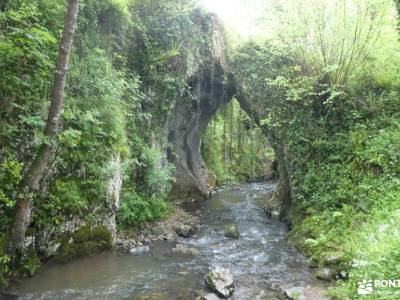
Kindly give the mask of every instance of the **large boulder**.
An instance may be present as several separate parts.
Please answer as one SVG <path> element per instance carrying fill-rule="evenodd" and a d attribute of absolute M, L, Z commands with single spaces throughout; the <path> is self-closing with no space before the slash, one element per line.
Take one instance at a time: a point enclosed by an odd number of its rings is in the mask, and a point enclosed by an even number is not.
<path fill-rule="evenodd" d="M 234 284 L 233 277 L 229 269 L 218 267 L 210 272 L 206 274 L 204 278 L 206 284 L 209 289 L 216 293 L 220 296 L 224 298 L 228 298 L 233 294 L 235 286 Z"/>
<path fill-rule="evenodd" d="M 241 238 L 240 237 L 240 233 L 237 225 L 235 224 L 229 224 L 225 226 L 225 237 L 237 239 Z"/>

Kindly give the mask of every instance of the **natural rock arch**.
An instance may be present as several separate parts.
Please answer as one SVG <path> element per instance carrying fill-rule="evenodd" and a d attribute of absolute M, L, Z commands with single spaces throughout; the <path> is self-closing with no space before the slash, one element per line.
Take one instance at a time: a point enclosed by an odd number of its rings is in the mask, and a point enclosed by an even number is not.
<path fill-rule="evenodd" d="M 260 125 L 260 117 L 235 80 L 233 75 L 225 71 L 221 64 L 216 64 L 213 69 L 207 69 L 202 72 L 200 77 L 193 77 L 189 83 L 197 96 L 198 102 L 178 101 L 168 123 L 168 140 L 170 147 L 168 151 L 168 159 L 176 165 L 176 180 L 173 193 L 181 196 L 190 197 L 206 196 L 215 186 L 215 177 L 208 169 L 202 157 L 201 146 L 202 137 L 210 121 L 219 108 L 236 98 L 244 111 L 253 119 L 256 124 Z M 291 207 L 290 179 L 287 169 L 284 150 L 281 145 L 276 143 L 272 145 L 277 156 L 279 176 L 279 184 L 276 197 L 281 204 L 281 218 L 286 219 Z M 273 139 L 270 132 L 263 130 L 268 139 Z"/>
<path fill-rule="evenodd" d="M 168 145 L 167 154 L 168 160 L 174 164 L 176 168 L 174 189 L 172 194 L 184 197 L 205 197 L 214 188 L 216 181 L 213 174 L 209 171 L 201 155 L 201 147 L 202 137 L 210 121 L 219 108 L 228 103 L 234 98 L 238 100 L 242 109 L 253 119 L 256 124 L 260 125 L 260 117 L 251 102 L 235 79 L 230 70 L 227 57 L 228 48 L 223 28 L 217 17 L 211 14 L 207 18 L 208 27 L 204 34 L 210 38 L 203 48 L 189 51 L 181 64 L 186 67 L 183 70 L 190 93 L 186 93 L 176 100 L 175 104 L 166 124 L 166 134 L 168 138 Z M 278 169 L 280 176 L 278 190 L 276 194 L 277 198 L 282 204 L 281 218 L 285 218 L 289 212 L 291 204 L 289 176 L 286 165 L 284 151 L 279 144 L 272 144 L 278 160 Z M 270 141 L 274 139 L 268 131 L 264 128 L 263 132 Z"/>
<path fill-rule="evenodd" d="M 236 89 L 232 75 L 226 73 L 221 64 L 216 64 L 213 69 L 204 69 L 200 77 L 191 78 L 189 84 L 195 92 L 198 101 L 187 102 L 183 101 L 178 102 L 168 123 L 168 140 L 170 147 L 168 153 L 168 159 L 176 165 L 176 180 L 174 192 L 180 194 L 193 197 L 200 195 L 207 195 L 210 190 L 215 186 L 215 179 L 212 173 L 208 169 L 201 155 L 201 145 L 202 137 L 207 127 L 213 116 L 220 107 L 228 103 L 236 93 Z"/>

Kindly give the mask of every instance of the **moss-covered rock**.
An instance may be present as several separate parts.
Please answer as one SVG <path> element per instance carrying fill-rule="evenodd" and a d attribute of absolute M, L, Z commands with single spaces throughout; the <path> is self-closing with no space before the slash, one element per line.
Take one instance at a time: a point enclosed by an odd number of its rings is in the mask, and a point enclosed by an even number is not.
<path fill-rule="evenodd" d="M 235 224 L 229 224 L 225 226 L 225 237 L 236 239 L 239 239 L 240 237 L 240 233 L 237 225 Z"/>
<path fill-rule="evenodd" d="M 65 235 L 61 240 L 62 244 L 58 253 L 53 260 L 57 262 L 64 263 L 68 262 L 85 257 L 93 255 L 112 248 L 112 236 L 110 232 L 105 227 L 101 226 L 92 227 L 88 225 L 82 227 L 78 230 L 73 233 Z"/>

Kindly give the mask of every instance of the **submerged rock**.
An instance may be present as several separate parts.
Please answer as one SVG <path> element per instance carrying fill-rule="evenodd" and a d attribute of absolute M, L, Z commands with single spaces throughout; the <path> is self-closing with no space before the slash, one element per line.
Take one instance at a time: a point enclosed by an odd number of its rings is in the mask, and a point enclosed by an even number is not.
<path fill-rule="evenodd" d="M 241 238 L 240 237 L 240 233 L 237 225 L 235 224 L 230 224 L 225 226 L 225 237 L 237 239 Z"/>
<path fill-rule="evenodd" d="M 291 287 L 293 288 L 289 288 L 284 291 L 284 294 L 287 299 L 294 300 L 306 300 L 304 293 L 304 288 L 300 287 Z"/>
<path fill-rule="evenodd" d="M 129 251 L 130 254 L 138 255 L 146 253 L 150 251 L 150 247 L 148 246 L 138 246 L 140 247 L 131 248 Z"/>
<path fill-rule="evenodd" d="M 210 272 L 206 274 L 204 278 L 206 284 L 209 289 L 216 293 L 224 298 L 228 298 L 233 294 L 235 286 L 234 284 L 233 277 L 229 269 L 222 268 L 218 267 Z"/>
<path fill-rule="evenodd" d="M 175 252 L 179 252 L 179 253 L 192 255 L 194 256 L 199 254 L 199 250 L 195 249 L 197 248 L 192 248 L 182 244 L 177 244 L 173 250 L 171 251 Z"/>

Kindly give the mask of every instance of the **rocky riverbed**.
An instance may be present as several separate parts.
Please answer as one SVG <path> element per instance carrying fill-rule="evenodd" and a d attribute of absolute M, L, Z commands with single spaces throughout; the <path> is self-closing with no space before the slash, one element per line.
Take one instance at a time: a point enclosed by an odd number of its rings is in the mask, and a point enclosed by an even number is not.
<path fill-rule="evenodd" d="M 148 224 L 143 229 L 132 231 L 123 231 L 118 234 L 116 242 L 116 248 L 120 251 L 132 252 L 136 248 L 147 246 L 158 241 L 176 242 L 179 236 L 188 237 L 194 235 L 200 226 L 200 217 L 201 211 L 193 212 L 190 213 L 184 210 L 178 203 L 175 207 L 173 212 L 168 219 Z M 191 199 L 187 199 L 186 202 L 195 202 Z M 184 204 L 184 201 L 180 202 Z"/>
<path fill-rule="evenodd" d="M 213 300 L 225 297 L 237 300 L 308 299 L 321 300 L 325 286 L 316 279 L 305 258 L 295 249 L 286 243 L 286 225 L 272 218 L 268 218 L 264 209 L 265 199 L 276 186 L 272 183 L 261 184 L 253 183 L 234 188 L 227 188 L 214 194 L 210 200 L 200 202 L 186 201 L 180 204 L 173 215 L 167 220 L 150 225 L 137 232 L 123 233 L 118 238 L 118 251 L 104 253 L 97 256 L 62 265 L 48 266 L 43 267 L 36 276 L 14 285 L 10 292 L 20 295 L 19 299 L 44 299 L 61 300 L 84 299 L 144 299 L 151 300 L 174 299 L 197 300 L 204 299 Z M 233 224 L 233 235 L 227 234 L 226 230 Z"/>

